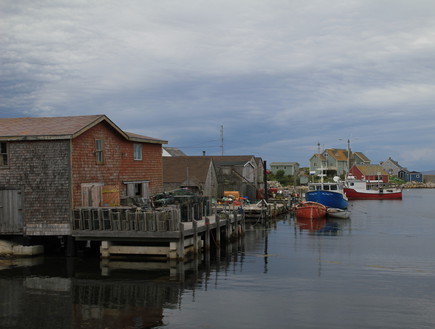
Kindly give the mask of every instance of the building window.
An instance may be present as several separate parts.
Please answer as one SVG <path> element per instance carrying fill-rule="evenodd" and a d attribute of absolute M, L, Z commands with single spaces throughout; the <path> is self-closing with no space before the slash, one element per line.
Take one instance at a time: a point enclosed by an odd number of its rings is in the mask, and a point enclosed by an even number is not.
<path fill-rule="evenodd" d="M 142 144 L 134 144 L 134 160 L 142 160 Z"/>
<path fill-rule="evenodd" d="M 127 187 L 127 196 L 133 198 L 138 198 L 136 197 L 148 199 L 149 197 L 149 181 L 137 181 L 135 182 L 125 182 L 125 183 Z"/>
<path fill-rule="evenodd" d="M 0 145 L 0 167 L 4 167 L 8 166 L 8 150 L 7 143 L 3 142 L 1 142 Z"/>
<path fill-rule="evenodd" d="M 96 152 L 95 150 L 96 160 L 97 164 L 101 164 L 104 163 L 104 157 L 103 144 L 103 140 L 96 140 Z"/>

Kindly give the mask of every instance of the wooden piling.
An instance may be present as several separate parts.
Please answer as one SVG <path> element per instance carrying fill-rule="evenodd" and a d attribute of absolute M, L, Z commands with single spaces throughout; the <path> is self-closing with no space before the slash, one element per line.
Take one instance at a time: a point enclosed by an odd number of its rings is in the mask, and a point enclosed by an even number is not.
<path fill-rule="evenodd" d="M 216 237 L 215 239 L 216 241 L 217 247 L 220 247 L 221 242 L 220 235 L 220 219 L 217 215 L 216 217 L 216 229 L 215 233 Z"/>
<path fill-rule="evenodd" d="M 178 244 L 178 253 L 177 258 L 180 260 L 184 260 L 184 239 L 185 241 L 184 232 L 184 224 L 180 222 L 179 225 L 179 232 L 180 232 Z"/>
<path fill-rule="evenodd" d="M 195 220 L 194 219 L 192 223 L 193 225 L 193 233 L 194 253 L 195 255 L 198 254 L 198 236 L 197 221 Z"/>
<path fill-rule="evenodd" d="M 211 249 L 210 248 L 210 221 L 208 217 L 206 217 L 205 220 L 205 244 L 204 248 L 207 250 Z"/>

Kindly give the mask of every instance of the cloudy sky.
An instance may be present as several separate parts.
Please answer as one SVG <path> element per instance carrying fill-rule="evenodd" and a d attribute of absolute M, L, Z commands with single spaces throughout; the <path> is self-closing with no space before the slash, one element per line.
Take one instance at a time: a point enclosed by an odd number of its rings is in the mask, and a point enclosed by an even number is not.
<path fill-rule="evenodd" d="M 222 154 L 221 129 L 223 125 L 224 155 L 254 154 L 269 162 L 296 161 L 307 167 L 310 156 L 316 152 L 318 142 L 324 148 L 346 148 L 348 138 L 353 150 L 363 152 L 375 163 L 391 157 L 410 170 L 435 170 L 435 0 L 170 0 L 129 0 L 123 1 L 87 0 L 1 0 L 0 8 L 0 117 L 105 114 L 123 130 L 167 140 L 169 146 L 181 148 L 187 155 Z"/>

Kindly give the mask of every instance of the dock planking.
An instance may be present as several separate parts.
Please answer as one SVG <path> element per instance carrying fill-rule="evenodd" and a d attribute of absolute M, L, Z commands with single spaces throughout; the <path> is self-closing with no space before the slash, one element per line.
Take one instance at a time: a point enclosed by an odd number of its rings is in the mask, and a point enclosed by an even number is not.
<path fill-rule="evenodd" d="M 219 214 L 215 213 L 205 216 L 198 220 L 182 221 L 179 209 L 172 207 L 165 208 L 158 211 L 150 211 L 137 208 L 117 208 L 79 208 L 74 210 L 73 217 L 73 235 L 76 240 L 84 240 L 101 241 L 100 253 L 103 258 L 109 258 L 113 256 L 126 255 L 160 256 L 169 259 L 184 260 L 187 256 L 198 253 L 203 249 L 211 248 L 211 236 L 213 236 L 213 243 L 217 245 L 221 244 L 221 234 L 228 240 L 243 233 L 245 228 L 244 215 L 234 211 Z"/>

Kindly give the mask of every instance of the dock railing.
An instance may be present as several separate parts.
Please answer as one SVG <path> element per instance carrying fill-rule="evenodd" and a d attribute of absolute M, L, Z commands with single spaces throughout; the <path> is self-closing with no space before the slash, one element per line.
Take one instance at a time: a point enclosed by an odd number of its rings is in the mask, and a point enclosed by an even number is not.
<path fill-rule="evenodd" d="M 101 207 L 97 208 L 87 207 L 75 208 L 73 211 L 73 230 L 78 231 L 123 231 L 154 232 L 178 231 L 181 220 L 181 213 L 179 208 L 169 206 L 155 210 L 144 210 L 140 208 L 124 207 Z"/>

